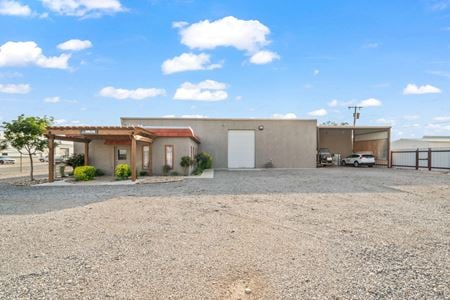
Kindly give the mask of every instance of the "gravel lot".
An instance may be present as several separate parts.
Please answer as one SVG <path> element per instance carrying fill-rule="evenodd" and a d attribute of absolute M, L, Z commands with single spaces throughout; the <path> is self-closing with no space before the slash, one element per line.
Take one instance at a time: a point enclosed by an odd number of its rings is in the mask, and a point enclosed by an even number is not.
<path fill-rule="evenodd" d="M 171 183 L 128 186 L 14 187 L 0 182 L 0 298 L 137 299 L 334 299 L 342 298 L 367 299 L 450 299 L 450 175 L 436 172 L 405 170 L 332 168 L 326 169 L 215 172 L 215 179 L 192 179 Z"/>

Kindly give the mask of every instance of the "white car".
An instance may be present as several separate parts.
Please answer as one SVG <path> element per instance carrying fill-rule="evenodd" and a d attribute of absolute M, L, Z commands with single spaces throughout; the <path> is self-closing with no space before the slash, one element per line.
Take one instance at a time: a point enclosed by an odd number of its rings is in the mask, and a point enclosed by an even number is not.
<path fill-rule="evenodd" d="M 9 158 L 6 156 L 0 156 L 0 165 L 9 164 L 15 164 L 15 160 L 11 158 Z"/>
<path fill-rule="evenodd" d="M 353 165 L 354 167 L 358 167 L 363 165 L 367 165 L 369 167 L 373 167 L 374 164 L 375 166 L 375 158 L 373 155 L 364 153 L 355 153 L 353 154 L 348 156 L 342 160 L 342 165 L 344 166 L 349 165 Z"/>

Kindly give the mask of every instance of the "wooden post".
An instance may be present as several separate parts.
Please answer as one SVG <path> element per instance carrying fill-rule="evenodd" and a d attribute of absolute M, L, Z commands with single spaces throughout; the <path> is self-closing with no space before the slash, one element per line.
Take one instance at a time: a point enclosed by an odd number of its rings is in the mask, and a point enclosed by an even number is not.
<path fill-rule="evenodd" d="M 88 166 L 89 164 L 89 142 L 85 142 L 84 157 L 84 166 Z"/>
<path fill-rule="evenodd" d="M 391 141 L 391 129 L 390 127 L 388 131 L 387 146 L 387 155 L 388 163 L 387 161 L 388 168 L 392 168 L 392 154 L 390 145 Z"/>
<path fill-rule="evenodd" d="M 416 163 L 415 167 L 417 171 L 419 168 L 419 150 L 417 147 L 416 152 Z"/>
<path fill-rule="evenodd" d="M 391 150 L 390 152 L 388 166 L 390 168 L 392 168 L 393 160 L 393 153 Z"/>
<path fill-rule="evenodd" d="M 131 137 L 131 178 L 133 182 L 136 181 L 137 176 L 136 169 L 136 151 L 137 149 L 136 144 L 136 140 L 132 134 Z"/>
<path fill-rule="evenodd" d="M 149 160 L 148 164 L 149 162 L 148 169 L 150 177 L 152 174 L 153 176 L 152 171 L 152 143 L 149 143 Z"/>
<path fill-rule="evenodd" d="M 432 169 L 432 152 L 431 148 L 428 148 L 428 170 L 431 171 Z"/>
<path fill-rule="evenodd" d="M 49 150 L 48 157 L 48 181 L 50 182 L 54 182 L 54 173 L 55 175 L 54 168 L 54 136 L 49 136 L 48 139 L 48 146 Z"/>

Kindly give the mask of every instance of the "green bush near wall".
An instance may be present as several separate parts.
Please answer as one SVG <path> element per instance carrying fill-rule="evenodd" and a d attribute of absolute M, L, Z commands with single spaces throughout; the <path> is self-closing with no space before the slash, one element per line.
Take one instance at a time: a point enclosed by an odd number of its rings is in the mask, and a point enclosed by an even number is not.
<path fill-rule="evenodd" d="M 76 167 L 74 171 L 74 176 L 77 181 L 88 181 L 94 179 L 96 172 L 96 168 L 92 166 L 78 166 L 80 167 Z"/>
<path fill-rule="evenodd" d="M 131 175 L 131 169 L 129 165 L 127 164 L 120 164 L 116 166 L 115 171 L 115 176 L 119 179 L 124 180 L 130 177 Z"/>
<path fill-rule="evenodd" d="M 205 169 L 211 169 L 212 167 L 213 159 L 211 155 L 209 153 L 205 152 L 202 152 L 197 155 L 196 154 L 195 160 L 196 160 L 194 172 L 193 170 L 192 175 L 201 175 Z"/>
<path fill-rule="evenodd" d="M 197 159 L 196 160 L 197 168 L 199 168 L 203 170 L 206 169 L 211 169 L 212 167 L 212 163 L 213 159 L 211 155 L 209 153 L 205 152 L 198 153 L 195 158 Z"/>

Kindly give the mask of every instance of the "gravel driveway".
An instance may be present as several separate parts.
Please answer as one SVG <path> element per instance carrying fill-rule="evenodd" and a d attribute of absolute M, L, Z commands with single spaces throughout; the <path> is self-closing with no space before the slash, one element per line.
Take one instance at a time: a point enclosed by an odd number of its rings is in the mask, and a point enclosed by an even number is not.
<path fill-rule="evenodd" d="M 450 299 L 450 175 L 434 172 L 403 170 L 339 168 L 335 169 L 278 170 L 236 172 L 216 171 L 214 179 L 192 180 L 170 183 L 128 186 L 52 187 L 15 187 L 0 183 L 0 298 L 133 299 L 332 299 L 344 298 L 365 299 L 401 298 Z"/>

